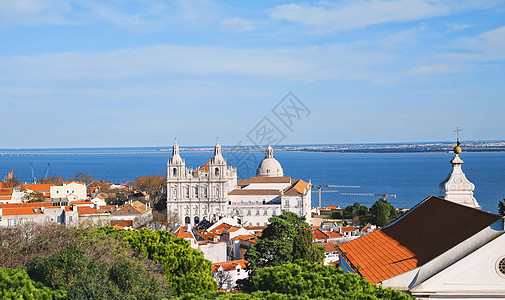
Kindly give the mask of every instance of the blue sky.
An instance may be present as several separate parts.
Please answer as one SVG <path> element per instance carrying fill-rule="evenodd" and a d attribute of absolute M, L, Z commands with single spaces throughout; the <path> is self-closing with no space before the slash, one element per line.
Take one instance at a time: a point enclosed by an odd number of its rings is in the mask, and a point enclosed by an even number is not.
<path fill-rule="evenodd" d="M 56 147 L 155 146 L 171 145 L 175 136 L 181 145 L 213 145 L 217 136 L 224 145 L 249 144 L 247 135 L 266 116 L 284 135 L 283 144 L 358 143 L 426 141 L 446 141 L 454 138 L 453 128 L 463 127 L 462 139 L 505 139 L 505 1 L 485 0 L 472 1 L 378 0 L 322 1 L 318 2 L 280 1 L 134 0 L 130 1 L 54 0 L 0 0 L 0 125 L 4 128 L 0 148 Z M 290 90 L 305 106 L 308 112 L 295 118 L 289 129 L 271 111 Z"/>

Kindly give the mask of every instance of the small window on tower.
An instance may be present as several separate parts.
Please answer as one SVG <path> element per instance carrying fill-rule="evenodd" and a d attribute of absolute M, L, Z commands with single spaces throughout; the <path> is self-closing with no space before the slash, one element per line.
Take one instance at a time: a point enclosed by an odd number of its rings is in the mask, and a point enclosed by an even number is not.
<path fill-rule="evenodd" d="M 219 176 L 219 168 L 215 168 L 215 175 L 218 176 Z"/>
<path fill-rule="evenodd" d="M 175 168 L 173 168 L 173 175 L 176 176 L 177 174 L 177 169 Z"/>

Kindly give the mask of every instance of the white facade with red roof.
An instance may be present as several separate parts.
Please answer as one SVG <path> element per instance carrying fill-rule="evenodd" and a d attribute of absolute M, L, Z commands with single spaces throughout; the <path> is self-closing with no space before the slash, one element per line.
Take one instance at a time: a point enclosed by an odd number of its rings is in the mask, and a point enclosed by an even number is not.
<path fill-rule="evenodd" d="M 185 167 L 185 161 L 181 158 L 178 145 L 174 143 L 172 155 L 167 164 L 167 216 L 177 214 L 178 223 L 195 225 L 204 218 L 209 221 L 218 220 L 222 217 L 236 218 L 242 225 L 261 226 L 267 225 L 268 219 L 274 215 L 281 215 L 283 210 L 293 212 L 300 216 L 304 216 L 310 223 L 311 209 L 311 184 L 304 181 L 285 176 L 281 164 L 273 157 L 273 148 L 268 146 L 264 160 L 258 165 L 257 176 L 246 180 L 237 180 L 237 169 L 228 165 L 221 152 L 221 146 L 217 143 L 214 150 L 214 155 L 211 160 L 198 170 Z"/>

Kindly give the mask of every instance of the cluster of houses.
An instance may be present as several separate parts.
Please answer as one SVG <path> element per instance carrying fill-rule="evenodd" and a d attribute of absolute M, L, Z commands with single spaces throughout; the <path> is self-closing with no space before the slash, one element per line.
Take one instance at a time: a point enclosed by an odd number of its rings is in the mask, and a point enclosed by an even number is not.
<path fill-rule="evenodd" d="M 17 227 L 29 222 L 40 223 L 51 223 L 75 227 L 88 227 L 95 228 L 105 226 L 114 226 L 118 228 L 136 228 L 152 220 L 152 210 L 148 202 L 135 201 L 131 200 L 121 206 L 107 204 L 104 198 L 100 196 L 97 190 L 91 189 L 89 193 L 85 182 L 64 182 L 60 185 L 48 184 L 26 184 L 15 187 L 7 186 L 5 182 L 0 183 L 0 227 Z M 35 202 L 24 202 L 32 192 L 42 196 Z"/>
<path fill-rule="evenodd" d="M 240 224 L 236 218 L 227 218 L 225 217 L 214 223 L 202 222 L 197 226 L 193 228 L 189 225 L 178 225 L 171 231 L 175 236 L 185 239 L 190 243 L 191 247 L 202 252 L 205 258 L 211 261 L 213 265 L 214 276 L 220 287 L 226 290 L 233 290 L 236 285 L 236 280 L 245 278 L 249 275 L 245 269 L 247 262 L 244 256 L 247 250 L 257 243 L 257 238 L 261 236 L 263 230 L 268 226 L 251 226 Z M 338 245 L 355 239 L 374 230 L 374 226 L 368 225 L 361 230 L 347 226 L 340 226 L 330 223 L 320 225 L 311 227 L 313 234 L 313 241 L 318 244 L 324 247 L 326 251 L 324 262 L 325 266 L 331 264 L 336 265 L 339 261 L 339 257 L 336 249 Z"/>

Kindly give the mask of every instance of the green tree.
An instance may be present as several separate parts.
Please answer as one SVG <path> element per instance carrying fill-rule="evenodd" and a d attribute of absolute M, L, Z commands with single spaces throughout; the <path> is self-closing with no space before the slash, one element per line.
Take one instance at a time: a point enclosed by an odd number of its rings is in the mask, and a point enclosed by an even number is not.
<path fill-rule="evenodd" d="M 135 189 L 148 193 L 153 201 L 157 202 L 161 200 L 166 199 L 166 177 L 162 175 L 151 175 L 147 176 L 140 176 L 135 179 L 131 184 Z M 166 208 L 166 203 L 165 206 Z"/>
<path fill-rule="evenodd" d="M 501 216 L 505 216 L 505 198 L 504 201 L 499 201 L 498 206 L 498 214 L 503 215 Z"/>
<path fill-rule="evenodd" d="M 79 241 L 48 256 L 36 257 L 28 262 L 26 268 L 31 278 L 55 289 L 65 289 L 69 299 L 161 299 L 171 296 L 169 286 L 165 282 L 161 272 L 157 272 L 152 268 L 148 269 L 141 259 L 135 256 L 133 251 L 125 244 L 118 243 L 113 237 L 105 237 L 105 242 L 93 237 L 91 233 L 86 233 L 85 239 Z"/>
<path fill-rule="evenodd" d="M 386 225 L 391 221 L 398 217 L 398 214 L 394 206 L 389 203 L 386 199 L 379 199 L 371 206 L 370 211 L 371 215 L 372 215 L 371 219 L 371 223 L 376 225 L 382 227 Z"/>
<path fill-rule="evenodd" d="M 343 217 L 342 213 L 340 212 L 333 212 L 331 215 L 332 219 L 342 219 Z"/>
<path fill-rule="evenodd" d="M 273 267 L 268 267 L 260 269 L 251 278 L 252 284 L 248 292 L 264 291 L 286 295 L 290 295 L 308 299 L 396 299 L 412 299 L 408 295 L 389 289 L 384 289 L 370 283 L 360 276 L 353 274 L 347 274 L 340 268 L 333 266 L 324 266 L 299 260 L 297 262 Z"/>
<path fill-rule="evenodd" d="M 175 295 L 182 295 L 189 292 L 200 293 L 216 290 L 216 283 L 213 278 L 212 267 L 212 263 L 204 258 L 203 253 L 191 248 L 189 242 L 181 238 L 176 238 L 170 232 L 164 231 L 154 231 L 147 229 L 142 229 L 138 231 L 133 231 L 117 230 L 110 227 L 105 227 L 94 231 L 107 235 L 120 237 L 144 258 L 156 261 L 162 264 L 165 269 L 164 274 L 170 285 Z"/>
<path fill-rule="evenodd" d="M 257 238 L 257 244 L 252 247 L 246 252 L 245 257 L 248 261 L 252 269 L 268 266 L 275 266 L 301 259 L 307 261 L 321 263 L 324 257 L 324 249 L 320 246 L 313 243 L 313 239 L 312 232 L 304 217 L 300 217 L 294 213 L 284 211 L 282 215 L 274 216 L 269 219 L 270 224 L 263 231 L 261 237 Z"/>
<path fill-rule="evenodd" d="M 350 205 L 345 208 L 343 212 L 343 217 L 346 219 L 351 219 L 355 216 L 359 216 L 361 218 L 367 215 L 369 210 L 367 206 L 361 205 L 360 203 L 356 202 L 352 205 Z"/>
<path fill-rule="evenodd" d="M 66 299 L 66 292 L 63 290 L 53 290 L 43 285 L 42 283 L 34 281 L 29 277 L 25 270 L 17 269 L 6 269 L 0 268 L 0 298 L 3 299 Z"/>

